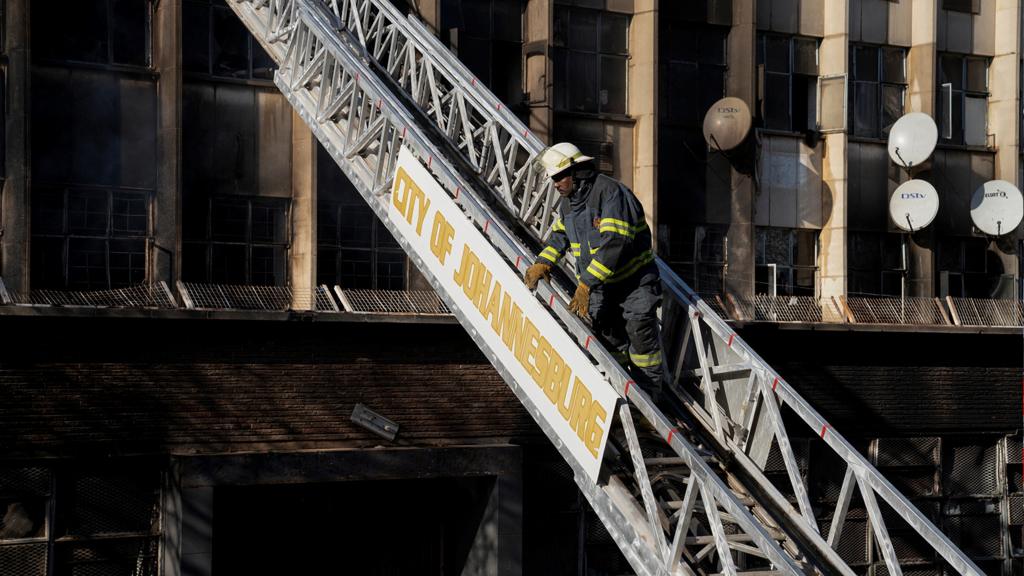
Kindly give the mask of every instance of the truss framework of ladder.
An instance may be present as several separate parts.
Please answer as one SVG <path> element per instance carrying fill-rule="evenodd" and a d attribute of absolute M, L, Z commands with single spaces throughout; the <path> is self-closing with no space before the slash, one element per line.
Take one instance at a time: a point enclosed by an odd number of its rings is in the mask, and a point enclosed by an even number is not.
<path fill-rule="evenodd" d="M 388 190 L 398 148 L 409 147 L 449 191 L 490 242 L 521 272 L 533 258 L 477 196 L 473 181 L 467 181 L 450 161 L 452 150 L 539 239 L 548 233 L 556 200 L 548 182 L 539 176 L 533 160 L 543 145 L 415 20 L 405 18 L 384 0 L 230 0 L 232 7 L 280 66 L 275 82 L 392 233 L 396 233 L 380 197 Z M 756 489 L 751 492 L 769 500 L 770 510 L 783 513 L 786 526 L 808 553 L 839 573 L 854 574 L 835 550 L 854 491 L 859 491 L 890 575 L 903 574 L 877 500 L 884 501 L 959 574 L 981 576 L 981 571 L 734 333 L 669 268 L 659 261 L 667 295 L 664 336 L 677 392 L 721 447 L 731 452 Z M 579 486 L 635 570 L 646 575 L 714 570 L 727 574 L 740 574 L 750 559 L 763 558 L 774 570 L 788 574 L 812 570 L 792 557 L 704 461 L 704 455 L 638 390 L 583 324 L 565 309 L 566 293 L 545 283 L 538 292 L 579 343 L 596 359 L 615 388 L 625 396 L 672 449 L 683 496 L 677 499 L 651 484 L 647 468 L 663 465 L 644 458 L 628 404 L 619 409 L 633 470 L 626 485 L 614 474 L 606 485 L 593 485 L 543 421 L 539 423 L 573 467 Z M 828 536 L 821 535 L 780 411 L 783 406 L 795 412 L 848 467 Z M 773 441 L 779 446 L 797 503 L 795 508 L 764 474 L 764 463 Z M 538 412 L 498 362 L 497 368 L 534 417 Z M 434 125 L 431 135 L 443 134 L 448 142 L 440 146 L 418 125 L 425 118 Z M 399 236 L 399 241 L 418 264 L 422 258 Z M 407 111 L 401 98 L 414 103 L 422 117 Z M 387 83 L 376 74 L 391 76 Z"/>

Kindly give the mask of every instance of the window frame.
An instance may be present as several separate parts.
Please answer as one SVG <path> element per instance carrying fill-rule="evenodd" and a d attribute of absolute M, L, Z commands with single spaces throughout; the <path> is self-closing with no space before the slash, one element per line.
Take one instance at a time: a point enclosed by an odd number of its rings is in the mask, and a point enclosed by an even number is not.
<path fill-rule="evenodd" d="M 755 113 L 760 129 L 769 132 L 800 135 L 812 131 L 818 131 L 819 103 L 819 83 L 822 76 L 820 69 L 820 38 L 758 30 L 755 42 L 755 66 L 758 76 Z M 786 78 L 787 95 L 787 126 L 769 125 L 768 102 L 768 91 L 769 77 Z M 782 72 L 768 69 L 768 41 L 772 39 L 785 39 L 787 43 L 787 72 Z M 802 42 L 814 44 L 814 62 L 815 74 L 811 75 L 797 70 L 798 64 L 797 45 Z M 800 114 L 807 126 L 801 127 L 796 120 L 797 116 L 795 108 L 796 85 L 797 79 L 805 84 L 804 88 L 808 99 L 808 108 Z"/>
<path fill-rule="evenodd" d="M 952 52 L 936 52 L 936 76 L 938 108 L 937 121 L 940 145 L 986 150 L 990 149 L 988 141 L 988 101 L 991 96 L 990 69 L 992 59 L 988 57 Z M 985 144 L 967 143 L 967 107 L 968 99 L 983 99 L 985 103 Z M 955 58 L 960 60 L 959 70 L 961 87 L 957 90 L 951 82 L 941 82 L 944 78 L 943 63 L 946 58 Z M 985 91 L 970 88 L 969 67 L 971 62 L 980 62 L 984 64 L 985 80 Z M 954 103 L 958 104 L 960 115 L 959 126 L 953 126 L 953 109 Z M 945 136 L 947 129 L 952 131 L 949 138 Z M 948 109 L 949 125 L 945 120 Z"/>
<path fill-rule="evenodd" d="M 146 13 L 144 38 L 145 54 L 143 64 L 116 62 L 114 55 L 115 49 L 113 39 L 115 34 L 114 25 L 114 13 L 113 4 L 119 0 L 99 0 L 105 3 L 106 39 L 106 51 L 105 58 L 101 61 L 87 60 L 70 57 L 49 57 L 34 51 L 32 58 L 35 62 L 43 64 L 55 64 L 88 67 L 97 67 L 105 69 L 122 70 L 129 72 L 153 72 L 154 68 L 153 58 L 154 54 L 153 43 L 154 39 L 153 26 L 155 9 L 159 0 L 141 0 L 147 2 L 148 8 Z M 6 47 L 6 31 L 5 28 L 0 38 Z M 0 16 L 6 11 L 5 6 Z M 36 0 L 30 0 L 33 4 Z"/>
<path fill-rule="evenodd" d="M 262 48 L 259 42 L 245 26 L 238 22 L 246 36 L 246 73 L 244 77 L 221 74 L 217 74 L 214 70 L 215 58 L 212 47 L 216 45 L 215 30 L 215 15 L 219 12 L 227 12 L 232 19 L 238 20 L 229 6 L 223 5 L 217 0 L 183 0 L 181 4 L 182 18 L 182 74 L 186 79 L 233 83 L 261 86 L 273 86 L 273 71 L 276 67 L 271 58 Z M 191 68 L 186 57 L 187 41 L 185 28 L 187 24 L 185 13 L 189 6 L 196 8 L 206 8 L 206 71 L 199 71 Z M 258 54 L 262 54 L 272 66 L 266 76 L 257 76 L 254 72 Z"/>
<path fill-rule="evenodd" d="M 550 50 L 551 66 L 557 76 L 559 68 L 568 71 L 572 54 L 576 54 L 593 57 L 595 64 L 596 111 L 588 110 L 579 110 L 571 108 L 573 100 L 572 83 L 567 81 L 561 82 L 556 78 L 553 90 L 552 106 L 556 113 L 616 119 L 629 118 L 630 103 L 629 96 L 629 62 L 631 57 L 629 51 L 632 17 L 624 13 L 574 6 L 556 2 L 554 8 Z M 607 105 L 601 103 L 603 80 L 602 63 L 604 58 L 621 58 L 623 62 L 623 91 L 621 112 L 606 110 Z M 573 13 L 578 14 L 589 13 L 597 16 L 595 23 L 595 50 L 570 46 L 570 32 Z M 624 51 L 620 52 L 606 51 L 602 43 L 603 20 L 607 17 L 623 18 L 626 22 L 625 27 Z M 559 36 L 556 25 L 559 20 L 558 11 L 566 14 L 564 35 Z"/>
<path fill-rule="evenodd" d="M 35 221 L 36 213 L 31 216 L 33 223 L 31 237 L 33 246 L 31 259 L 34 265 L 45 241 L 59 241 L 61 246 L 61 281 L 59 286 L 47 284 L 33 287 L 38 289 L 87 290 L 106 290 L 133 286 L 139 283 L 115 283 L 112 279 L 112 255 L 111 244 L 118 242 L 140 242 L 142 246 L 142 283 L 147 282 L 150 276 L 149 247 L 153 239 L 153 224 L 152 213 L 155 191 L 141 188 L 80 185 L 49 186 L 40 184 L 34 188 L 34 195 L 41 199 L 43 191 L 50 189 L 61 194 L 61 218 L 60 231 L 42 231 Z M 72 244 L 78 241 L 103 242 L 105 284 L 98 288 L 90 285 L 88 279 L 84 288 L 77 281 L 73 282 Z M 103 233 L 91 233 L 71 230 L 72 196 L 81 192 L 84 199 L 88 194 L 101 193 L 105 195 L 105 207 L 104 216 L 106 223 Z M 140 234 L 120 234 L 114 228 L 116 195 L 133 196 L 144 201 L 145 231 Z M 32 284 L 38 284 L 37 273 L 43 273 L 38 271 L 32 273 Z M 130 279 L 134 268 L 129 265 L 128 274 Z"/>
<path fill-rule="evenodd" d="M 291 232 L 291 199 L 265 196 L 246 196 L 208 195 L 196 199 L 197 203 L 205 204 L 204 238 L 200 239 L 183 237 L 182 242 L 183 258 L 191 256 L 189 248 L 205 250 L 204 267 L 202 283 L 213 283 L 216 276 L 214 266 L 215 249 L 227 247 L 242 247 L 245 251 L 245 264 L 244 281 L 240 285 L 251 286 L 287 286 L 289 282 L 289 259 Z M 232 203 L 245 203 L 246 207 L 245 233 L 244 239 L 230 238 L 218 238 L 214 228 L 214 212 Z M 282 256 L 282 272 L 281 282 L 272 284 L 254 284 L 254 250 L 262 248 L 280 249 Z M 253 231 L 254 227 L 254 208 L 261 204 L 274 206 L 283 210 L 281 216 L 283 227 L 280 241 L 255 240 Z M 183 218 L 195 217 L 195 214 L 184 213 Z M 185 265 L 185 270 L 193 270 Z"/>
<path fill-rule="evenodd" d="M 774 265 L 776 281 L 776 295 L 783 296 L 816 296 L 819 291 L 819 269 L 818 262 L 820 250 L 820 230 L 807 228 L 787 228 L 768 226 L 758 226 L 755 230 L 754 263 L 755 267 L 755 294 L 769 294 L 768 288 L 770 283 L 757 281 L 758 276 L 763 272 L 767 273 Z M 781 231 L 785 233 L 788 241 L 787 252 L 789 256 L 789 262 L 768 262 L 767 257 L 767 247 L 768 233 Z M 793 261 L 799 243 L 798 234 L 813 234 L 813 265 L 801 264 Z M 810 272 L 812 280 L 810 291 L 798 289 L 797 278 L 801 272 Z M 781 276 L 785 276 L 787 282 L 780 286 L 777 279 Z M 789 290 L 778 290 L 783 286 Z M 764 292 L 759 285 L 764 285 Z"/>
<path fill-rule="evenodd" d="M 900 114 L 894 118 L 893 122 L 906 112 L 906 96 L 909 85 L 907 78 L 907 60 L 908 50 L 904 47 L 863 43 L 850 43 L 849 81 L 848 92 L 847 120 L 849 136 L 858 140 L 885 141 L 889 137 L 885 124 L 885 98 L 886 88 L 900 90 Z M 857 108 L 857 86 L 874 84 L 877 108 L 875 122 L 871 134 L 857 134 L 857 122 L 855 116 Z M 861 80 L 856 77 L 859 49 L 872 49 L 876 51 L 874 56 L 877 73 L 877 80 Z M 900 52 L 901 58 L 901 72 L 902 82 L 893 82 L 886 79 L 886 51 Z"/>

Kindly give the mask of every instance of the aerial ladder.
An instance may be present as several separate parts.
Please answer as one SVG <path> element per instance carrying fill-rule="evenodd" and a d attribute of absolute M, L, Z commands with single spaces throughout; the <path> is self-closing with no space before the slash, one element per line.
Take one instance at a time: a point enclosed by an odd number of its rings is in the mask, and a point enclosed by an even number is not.
<path fill-rule="evenodd" d="M 890 576 L 927 567 L 968 576 L 981 576 L 983 572 L 814 409 L 661 260 L 657 261 L 664 286 L 662 330 L 672 414 L 663 413 L 595 337 L 586 323 L 568 311 L 569 294 L 558 281 L 542 282 L 533 294 L 520 281 L 526 268 L 556 217 L 557 195 L 535 160 L 545 146 L 413 16 L 404 16 L 386 0 L 227 0 L 234 11 L 277 64 L 275 84 L 439 294 L 572 469 L 575 482 L 633 569 L 640 575 L 836 574 L 851 576 L 864 573 L 867 562 L 842 555 L 845 526 L 851 518 L 868 524 L 869 561 Z M 831 478 L 823 483 L 833 496 L 823 500 L 807 466 L 807 455 L 793 447 L 811 442 Z M 918 551 L 909 562 L 898 550 Z"/>

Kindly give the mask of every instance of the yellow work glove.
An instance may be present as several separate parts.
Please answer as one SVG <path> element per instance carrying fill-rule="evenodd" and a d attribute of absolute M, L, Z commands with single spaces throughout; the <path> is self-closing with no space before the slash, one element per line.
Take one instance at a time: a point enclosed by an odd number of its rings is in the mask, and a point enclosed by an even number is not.
<path fill-rule="evenodd" d="M 540 262 L 532 265 L 528 268 L 525 274 L 525 283 L 530 290 L 535 289 L 540 278 L 550 282 L 550 273 L 552 265 Z"/>
<path fill-rule="evenodd" d="M 590 289 L 586 284 L 580 283 L 577 288 L 573 297 L 569 304 L 569 310 L 578 316 L 585 319 L 589 319 L 589 309 Z"/>

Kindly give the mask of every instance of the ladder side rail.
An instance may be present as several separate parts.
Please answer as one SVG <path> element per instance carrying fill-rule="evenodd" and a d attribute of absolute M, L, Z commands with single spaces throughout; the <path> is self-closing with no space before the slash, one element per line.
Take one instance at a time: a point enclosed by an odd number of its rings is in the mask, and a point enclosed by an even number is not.
<path fill-rule="evenodd" d="M 762 371 L 772 383 L 771 388 L 777 402 L 790 408 L 816 436 L 822 439 L 838 457 L 855 470 L 863 470 L 863 482 L 904 519 L 910 527 L 957 571 L 966 576 L 981 576 L 983 571 L 969 558 L 837 431 L 765 361 L 737 335 L 727 323 L 722 319 L 679 278 L 677 274 L 662 261 L 657 260 L 667 295 L 696 308 L 700 313 L 697 319 L 702 322 L 721 340 L 731 340 L 730 349 L 757 370 Z M 739 452 L 739 447 L 729 439 L 733 449 Z M 750 472 L 760 475 L 761 471 L 755 467 Z M 811 527 L 804 516 L 797 513 L 800 518 Z M 780 427 L 786 425 L 780 419 L 776 424 Z M 751 460 L 740 458 L 750 464 L 754 464 Z"/>
<path fill-rule="evenodd" d="M 761 543 L 764 548 L 762 552 L 779 566 L 787 566 L 794 572 L 799 570 L 755 521 L 746 509 L 742 507 L 720 479 L 712 473 L 696 451 L 690 447 L 690 451 L 680 455 L 692 463 L 694 474 L 704 482 L 704 488 L 710 491 L 735 518 L 736 523 L 749 532 L 753 541 Z M 471 190 L 444 162 L 442 157 L 429 141 L 418 134 L 414 118 L 400 106 L 393 106 L 389 97 L 389 105 L 377 107 L 398 121 L 393 124 L 413 127 L 413 131 L 403 130 L 406 142 L 432 165 L 432 158 L 438 159 L 434 169 L 450 187 L 457 190 L 462 186 L 467 186 L 464 201 L 473 197 Z M 305 102 L 293 90 L 287 78 L 287 72 L 283 69 L 275 76 L 275 81 L 280 89 L 299 110 L 304 120 L 308 122 L 318 137 L 329 143 L 331 138 L 307 109 L 315 109 L 318 100 L 308 95 Z M 386 223 L 390 222 L 377 194 L 377 181 L 367 185 L 369 170 L 357 171 L 356 166 L 335 154 L 336 158 L 350 177 L 360 184 L 360 191 Z M 311 17 L 312 23 L 321 35 L 318 41 L 333 48 L 333 58 L 350 59 L 349 66 L 358 67 L 358 60 L 344 49 L 332 34 L 326 22 Z M 360 88 L 372 87 L 366 92 L 370 100 L 382 100 L 389 94 L 386 87 L 378 84 L 380 80 L 370 74 L 359 79 Z M 308 57 L 311 43 L 307 42 L 298 53 L 300 59 Z M 483 228 L 488 229 L 493 225 L 495 231 L 502 229 L 499 222 L 488 219 Z M 323 56 L 319 54 L 312 57 L 311 64 L 318 66 L 323 65 Z M 482 203 L 477 203 L 478 217 L 489 217 Z M 314 78 L 304 70 L 299 79 L 310 81 Z M 303 18 L 310 16 L 313 10 L 303 10 Z M 661 426 L 667 426 L 667 420 L 661 415 Z M 418 258 L 405 241 L 405 248 Z M 508 380 L 514 389 L 518 389 L 513 380 Z M 511 236 L 506 236 L 506 240 L 512 245 Z M 385 158 L 378 158 L 377 162 L 385 162 Z M 328 146 L 337 151 L 339 146 Z M 519 245 L 520 252 L 526 251 Z M 600 346 L 594 341 L 595 348 Z M 648 408 L 654 407 L 648 403 Z"/>
<path fill-rule="evenodd" d="M 395 59 L 402 59 L 405 65 L 402 85 L 407 94 L 444 133 L 452 134 L 444 125 L 445 114 L 435 108 L 431 114 L 427 109 L 434 102 L 444 100 L 458 103 L 463 111 L 456 119 L 468 125 L 463 132 L 474 132 L 476 136 L 468 146 L 481 148 L 484 152 L 479 161 L 472 152 L 464 159 L 501 193 L 502 199 L 514 213 L 519 214 L 538 236 L 543 237 L 550 225 L 556 202 L 546 178 L 538 178 L 534 160 L 543 147 L 539 139 L 509 111 L 505 105 L 486 89 L 455 59 L 453 55 L 417 21 L 405 18 L 390 3 L 383 0 L 350 0 L 360 8 L 342 12 L 350 26 L 360 25 L 359 15 L 374 12 L 382 23 L 371 31 L 380 34 L 401 34 L 405 40 L 399 52 L 374 49 L 376 39 L 368 32 L 363 45 L 383 69 L 392 70 Z M 503 154 L 505 142 L 514 143 L 526 153 L 525 161 L 517 154 Z M 421 90 L 446 91 L 443 95 L 433 94 L 428 98 L 422 97 Z M 491 130 L 498 131 L 497 138 L 488 137 Z M 456 149 L 460 148 L 459 141 L 453 141 Z M 445 82 L 437 82 L 439 75 Z"/>

